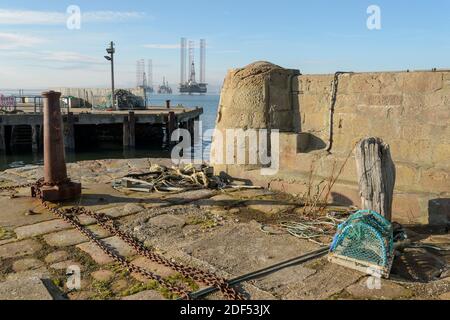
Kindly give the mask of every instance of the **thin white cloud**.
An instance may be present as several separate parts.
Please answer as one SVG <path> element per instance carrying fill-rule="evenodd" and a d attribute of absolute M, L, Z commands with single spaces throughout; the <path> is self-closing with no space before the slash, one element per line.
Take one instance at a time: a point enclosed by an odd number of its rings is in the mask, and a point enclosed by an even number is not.
<path fill-rule="evenodd" d="M 180 48 L 180 44 L 146 44 L 142 47 L 153 49 L 178 49 Z"/>
<path fill-rule="evenodd" d="M 28 61 L 41 61 L 44 63 L 52 62 L 62 64 L 78 64 L 76 65 L 85 64 L 85 65 L 92 64 L 99 64 L 103 63 L 103 60 L 99 58 L 71 51 L 26 51 L 7 50 L 0 52 L 0 56 L 7 57 L 11 57 L 17 59 Z"/>
<path fill-rule="evenodd" d="M 48 11 L 17 10 L 16 10 L 0 9 L 0 24 L 7 25 L 56 25 L 65 23 L 70 15 L 66 12 Z M 146 14 L 139 12 L 102 11 L 89 11 L 83 12 L 81 7 L 81 22 L 115 22 L 141 18 Z"/>
<path fill-rule="evenodd" d="M 0 31 L 0 50 L 5 49 L 15 49 L 23 47 L 31 47 L 37 44 L 39 44 L 45 41 L 44 39 L 39 38 L 31 36 L 24 35 L 13 33 L 1 33 Z"/>
<path fill-rule="evenodd" d="M 89 22 L 99 22 L 118 21 L 122 21 L 141 18 L 146 14 L 142 12 L 126 12 L 104 11 L 94 11 L 90 12 L 82 13 L 82 20 Z"/>
<path fill-rule="evenodd" d="M 76 52 L 64 51 L 40 51 L 41 60 L 48 61 L 58 62 L 75 63 L 79 63 L 94 64 L 102 62 L 102 60 L 98 58 L 82 54 Z"/>

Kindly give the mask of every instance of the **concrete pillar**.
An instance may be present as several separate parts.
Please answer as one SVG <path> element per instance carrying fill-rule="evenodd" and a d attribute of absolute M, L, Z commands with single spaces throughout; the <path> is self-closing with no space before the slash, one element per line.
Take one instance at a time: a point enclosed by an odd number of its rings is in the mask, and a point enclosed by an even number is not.
<path fill-rule="evenodd" d="M 39 140 L 40 126 L 38 125 L 33 125 L 31 126 L 32 130 L 32 149 L 33 153 L 35 153 L 39 151 Z"/>
<path fill-rule="evenodd" d="M 123 122 L 123 147 L 129 147 L 130 139 L 130 129 L 128 116 L 125 116 Z"/>
<path fill-rule="evenodd" d="M 6 149 L 5 132 L 5 127 L 4 125 L 0 125 L 0 151 L 5 151 Z"/>
<path fill-rule="evenodd" d="M 133 111 L 130 111 L 129 114 L 128 118 L 129 126 L 129 146 L 133 148 L 135 147 L 135 142 L 136 138 L 135 137 L 135 128 L 136 120 L 135 115 Z"/>
<path fill-rule="evenodd" d="M 69 112 L 67 116 L 67 120 L 64 125 L 64 144 L 66 149 L 69 150 L 74 150 L 75 148 L 75 142 L 74 121 L 74 116 L 72 112 Z"/>
<path fill-rule="evenodd" d="M 65 161 L 64 144 L 62 128 L 62 120 L 60 106 L 60 99 L 61 93 L 52 91 L 42 93 L 44 100 L 44 184 L 40 189 L 40 194 L 43 200 L 48 201 L 61 201 L 75 198 L 81 194 L 81 184 L 72 182 L 68 179 L 66 165 Z M 38 193 L 35 187 L 31 187 L 32 196 L 37 196 Z"/>

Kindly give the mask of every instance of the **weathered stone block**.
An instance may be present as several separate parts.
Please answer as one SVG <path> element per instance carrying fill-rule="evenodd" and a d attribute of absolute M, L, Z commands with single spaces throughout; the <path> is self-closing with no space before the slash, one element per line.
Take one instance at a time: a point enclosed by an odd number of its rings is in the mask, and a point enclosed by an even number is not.
<path fill-rule="evenodd" d="M 392 94 L 393 95 L 378 94 L 374 94 L 369 96 L 368 103 L 369 105 L 378 106 L 389 106 L 393 105 L 395 106 L 402 105 L 403 97 L 401 94 L 396 94 L 398 95 Z"/>
<path fill-rule="evenodd" d="M 53 300 L 53 298 L 42 281 L 42 280 L 36 277 L 25 279 L 6 281 L 0 284 L 0 300 Z"/>
<path fill-rule="evenodd" d="M 403 88 L 404 92 L 415 93 L 420 93 L 433 92 L 443 88 L 443 73 L 439 72 L 412 72 L 406 74 L 404 78 L 404 83 Z"/>
<path fill-rule="evenodd" d="M 395 182 L 396 188 L 400 188 L 403 190 L 420 190 L 422 188 L 418 187 L 419 175 L 419 171 L 416 166 L 398 162 L 395 163 L 396 175 L 396 180 Z"/>
<path fill-rule="evenodd" d="M 302 75 L 297 78 L 299 79 L 298 83 L 299 85 L 298 90 L 299 92 L 310 93 L 326 94 L 331 92 L 331 87 L 333 79 L 333 75 Z"/>
<path fill-rule="evenodd" d="M 101 265 L 107 264 L 113 262 L 113 259 L 111 258 L 98 247 L 97 245 L 89 242 L 77 245 L 77 249 L 78 248 L 91 256 L 94 261 Z M 128 257 L 137 254 L 131 247 L 118 237 L 111 237 L 103 240 L 107 245 L 120 255 L 124 257 Z"/>
<path fill-rule="evenodd" d="M 89 239 L 82 234 L 76 229 L 69 229 L 71 230 L 66 230 L 46 235 L 44 237 L 45 242 L 51 246 L 58 247 L 65 247 L 87 242 Z M 110 234 L 99 226 L 95 225 L 96 226 L 91 226 L 87 227 L 90 231 L 94 233 L 97 237 L 102 238 L 108 237 Z"/>
<path fill-rule="evenodd" d="M 42 245 L 35 240 L 29 239 L 21 241 L 5 244 L 0 247 L 0 258 L 6 259 L 34 254 L 36 252 L 41 249 Z"/>
<path fill-rule="evenodd" d="M 364 277 L 361 281 L 348 287 L 346 291 L 351 294 L 354 298 L 359 299 L 382 299 L 384 300 L 389 299 L 389 300 L 402 298 L 411 296 L 411 291 L 407 289 L 396 283 L 381 279 L 380 288 L 372 287 L 368 287 L 371 283 L 373 287 L 373 282 L 368 282 L 372 280 Z"/>
<path fill-rule="evenodd" d="M 428 169 L 422 168 L 420 170 L 420 174 L 418 183 L 421 189 L 425 192 L 433 193 L 448 192 L 450 191 L 450 173 L 448 170 L 436 169 L 432 168 Z"/>
<path fill-rule="evenodd" d="M 422 210 L 420 203 L 419 197 L 415 194 L 394 193 L 393 202 L 393 220 L 400 223 L 411 224 L 428 224 L 428 213 Z"/>
<path fill-rule="evenodd" d="M 53 232 L 71 228 L 71 225 L 63 220 L 59 219 L 47 221 L 31 225 L 23 226 L 15 229 L 14 231 L 16 234 L 18 239 L 22 239 L 29 238 Z"/>
<path fill-rule="evenodd" d="M 122 300 L 128 300 L 137 301 L 141 300 L 145 301 L 158 300 L 164 300 L 164 297 L 159 293 L 155 291 L 150 290 L 146 290 L 133 295 L 132 295 L 122 298 Z"/>
<path fill-rule="evenodd" d="M 25 259 L 21 259 L 14 262 L 12 267 L 15 272 L 19 272 L 23 271 L 32 270 L 38 269 L 44 266 L 44 264 L 42 261 L 32 258 L 27 258 Z"/>
<path fill-rule="evenodd" d="M 56 251 L 51 253 L 46 256 L 45 261 L 46 263 L 51 264 L 64 261 L 68 259 L 69 255 L 66 251 L 60 250 L 61 251 Z"/>

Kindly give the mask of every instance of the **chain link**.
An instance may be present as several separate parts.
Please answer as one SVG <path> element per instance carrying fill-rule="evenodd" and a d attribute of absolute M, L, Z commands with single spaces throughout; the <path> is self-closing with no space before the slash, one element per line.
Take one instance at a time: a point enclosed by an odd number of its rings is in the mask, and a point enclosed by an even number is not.
<path fill-rule="evenodd" d="M 13 191 L 19 188 L 31 187 L 32 192 L 32 196 L 41 199 L 42 205 L 49 211 L 58 217 L 69 223 L 78 230 L 101 249 L 105 254 L 125 268 L 134 273 L 138 273 L 147 278 L 156 281 L 157 283 L 183 299 L 190 300 L 190 294 L 185 288 L 171 284 L 160 276 L 145 269 L 133 264 L 123 257 L 115 252 L 93 233 L 79 222 L 78 216 L 82 214 L 94 218 L 101 227 L 113 235 L 118 237 L 129 245 L 140 255 L 145 257 L 151 261 L 170 268 L 179 273 L 184 277 L 211 286 L 217 287 L 223 294 L 227 298 L 233 300 L 244 300 L 243 296 L 228 284 L 226 279 L 219 277 L 212 273 L 191 267 L 185 266 L 162 256 L 149 249 L 143 244 L 131 235 L 121 230 L 115 220 L 108 216 L 102 213 L 97 213 L 82 207 L 76 207 L 68 208 L 63 210 L 52 206 L 49 202 L 44 201 L 40 190 L 42 186 L 46 185 L 41 178 L 38 182 L 12 186 L 8 186 L 0 187 L 0 192 L 5 191 Z"/>

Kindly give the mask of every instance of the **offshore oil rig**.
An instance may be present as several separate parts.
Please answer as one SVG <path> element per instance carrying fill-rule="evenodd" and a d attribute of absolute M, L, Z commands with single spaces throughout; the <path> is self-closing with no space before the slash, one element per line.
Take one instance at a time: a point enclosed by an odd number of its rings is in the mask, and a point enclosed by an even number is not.
<path fill-rule="evenodd" d="M 153 63 L 151 59 L 148 60 L 148 65 L 147 63 L 148 70 L 147 74 L 145 71 L 145 59 L 141 59 L 136 61 L 136 88 L 144 89 L 146 93 L 152 93 L 154 92 L 153 83 Z"/>
<path fill-rule="evenodd" d="M 160 85 L 157 91 L 158 94 L 172 94 L 172 89 L 169 85 L 168 81 L 166 81 L 165 77 L 163 77 L 163 81 L 162 85 Z"/>
<path fill-rule="evenodd" d="M 194 41 L 189 41 L 189 65 L 188 63 L 189 71 L 189 76 L 186 80 L 186 66 L 187 46 L 187 42 L 186 38 L 181 38 L 181 62 L 180 83 L 179 92 L 183 94 L 184 93 L 192 94 L 196 93 L 203 94 L 207 93 L 207 85 L 205 82 L 206 51 L 206 40 L 201 38 L 200 43 L 200 78 L 198 83 L 196 80 L 195 63 L 194 59 L 195 43 Z"/>

